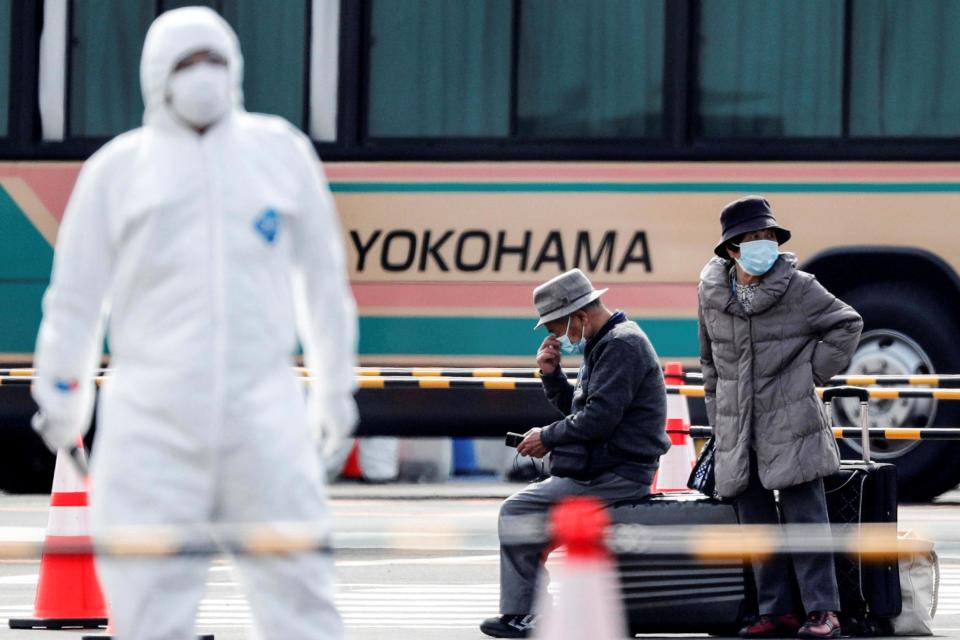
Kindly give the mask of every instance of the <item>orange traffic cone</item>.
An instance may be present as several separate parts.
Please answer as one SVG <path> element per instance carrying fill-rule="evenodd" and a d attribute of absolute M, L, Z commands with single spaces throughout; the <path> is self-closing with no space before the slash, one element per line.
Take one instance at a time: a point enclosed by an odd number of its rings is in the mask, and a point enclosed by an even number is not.
<path fill-rule="evenodd" d="M 341 472 L 340 476 L 343 478 L 362 479 L 363 475 L 359 459 L 359 440 L 355 440 Z"/>
<path fill-rule="evenodd" d="M 687 483 L 690 474 L 696 462 L 696 451 L 692 439 L 689 435 L 690 424 L 681 418 L 668 418 L 666 422 L 666 429 L 671 442 L 671 448 L 660 459 L 660 466 L 654 481 L 652 492 L 669 492 L 688 491 Z"/>
<path fill-rule="evenodd" d="M 696 462 L 696 450 L 692 439 L 688 433 L 668 433 L 671 441 L 671 448 L 660 458 L 660 466 L 652 488 L 652 492 L 668 492 L 687 491 L 687 482 L 690 473 Z M 672 394 L 667 396 L 667 418 L 665 427 L 668 432 L 685 430 L 689 432 L 690 418 L 686 397 Z M 684 383 L 682 363 L 676 362 L 667 362 L 664 366 L 664 382 L 668 385 L 680 385 Z"/>
<path fill-rule="evenodd" d="M 541 590 L 539 603 L 534 609 L 543 615 L 536 626 L 535 637 L 557 640 L 620 640 L 627 636 L 622 600 L 615 568 L 604 543 L 605 531 L 609 524 L 609 517 L 601 502 L 591 497 L 574 497 L 561 502 L 551 513 L 551 530 L 555 542 L 566 548 L 566 556 L 562 565 L 551 572 L 558 585 L 556 602 L 552 604 L 546 589 Z"/>
<path fill-rule="evenodd" d="M 37 628 L 58 629 L 71 628 L 94 629 L 107 625 L 106 607 L 95 571 L 92 553 L 66 555 L 56 554 L 50 555 L 44 554 L 41 560 L 35 603 L 34 618 L 8 620 L 11 629 L 30 629 Z M 69 458 L 65 449 L 57 452 L 46 539 L 46 544 L 90 544 L 85 480 Z M 82 441 L 78 444 L 82 456 Z"/>
<path fill-rule="evenodd" d="M 690 418 L 688 402 L 686 397 L 678 394 L 667 394 L 667 418 L 683 418 L 689 422 Z M 672 361 L 664 363 L 664 384 L 671 386 L 678 386 L 684 384 L 684 375 L 682 363 Z"/>

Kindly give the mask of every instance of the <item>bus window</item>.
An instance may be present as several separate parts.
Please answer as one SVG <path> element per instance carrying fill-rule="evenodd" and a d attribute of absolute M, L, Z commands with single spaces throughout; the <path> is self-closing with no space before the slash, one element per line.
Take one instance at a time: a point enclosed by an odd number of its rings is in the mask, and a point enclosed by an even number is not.
<path fill-rule="evenodd" d="M 660 1 L 638 3 L 631 0 L 527 0 L 521 4 L 520 34 L 518 62 L 517 131 L 520 136 L 564 138 L 575 137 L 660 137 L 662 130 L 662 94 L 664 54 L 664 2 Z"/>
<path fill-rule="evenodd" d="M 9 130 L 10 69 L 11 57 L 11 22 L 12 0 L 0 0 L 0 137 L 7 137 Z"/>
<path fill-rule="evenodd" d="M 502 137 L 510 133 L 511 33 L 512 6 L 510 0 L 488 0 L 484 2 L 462 2 L 454 0 L 373 0 L 371 14 L 368 130 L 371 137 Z"/>
<path fill-rule="evenodd" d="M 85 0 L 72 3 L 70 15 L 69 135 L 73 137 L 108 137 L 140 125 L 143 110 L 139 78 L 139 61 L 145 33 L 155 16 L 157 3 L 152 0 L 134 0 L 119 2 L 112 0 Z M 281 115 L 302 129 L 305 125 L 305 99 L 308 15 L 307 0 L 286 0 L 281 3 L 258 3 L 252 0 L 221 0 L 217 2 L 199 2 L 195 0 L 166 0 L 158 5 L 163 10 L 202 4 L 218 10 L 237 31 L 245 59 L 245 105 L 249 110 Z"/>
<path fill-rule="evenodd" d="M 780 137 L 839 136 L 842 132 L 842 90 L 844 3 L 839 0 L 812 2 L 793 0 L 770 2 L 766 0 L 710 0 L 698 4 L 700 13 L 697 81 L 699 134 L 705 137 Z"/>
<path fill-rule="evenodd" d="M 892 0 L 871 0 L 864 2 L 854 0 L 852 15 L 852 40 L 850 133 L 857 136 L 914 136 L 939 137 L 960 135 L 960 78 L 956 71 L 956 62 L 960 54 L 960 5 L 952 0 L 930 0 L 922 3 Z"/>
<path fill-rule="evenodd" d="M 244 101 L 248 111 L 280 115 L 301 129 L 305 128 L 305 108 L 308 11 L 307 0 L 285 0 L 281 2 L 262 3 L 250 0 L 223 0 L 220 11 L 237 32 L 244 57 Z"/>
<path fill-rule="evenodd" d="M 72 3 L 70 12 L 68 126 L 69 135 L 73 137 L 107 137 L 138 126 L 141 122 L 143 110 L 139 78 L 139 61 L 145 33 L 154 17 L 154 2 L 142 1 L 84 0 Z"/>

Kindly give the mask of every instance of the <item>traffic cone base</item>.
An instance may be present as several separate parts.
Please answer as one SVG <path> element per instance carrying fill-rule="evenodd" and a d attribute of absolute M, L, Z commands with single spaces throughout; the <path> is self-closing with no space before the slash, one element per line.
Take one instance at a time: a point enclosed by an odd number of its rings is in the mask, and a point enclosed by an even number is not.
<path fill-rule="evenodd" d="M 40 618 L 18 619 L 11 618 L 9 621 L 9 628 L 14 629 L 44 629 L 53 630 L 76 629 L 90 629 L 105 628 L 108 622 L 107 618 L 66 618 L 46 619 Z"/>
<path fill-rule="evenodd" d="M 92 553 L 71 555 L 45 554 L 41 557 L 33 618 L 9 619 L 11 629 L 64 629 L 68 628 L 95 629 L 107 627 L 107 609 L 96 575 Z M 47 543 L 65 542 L 82 544 L 90 542 L 89 531 L 86 482 L 64 449 L 57 453 L 50 505 L 50 514 L 45 538 Z M 82 440 L 77 445 L 82 451 Z"/>

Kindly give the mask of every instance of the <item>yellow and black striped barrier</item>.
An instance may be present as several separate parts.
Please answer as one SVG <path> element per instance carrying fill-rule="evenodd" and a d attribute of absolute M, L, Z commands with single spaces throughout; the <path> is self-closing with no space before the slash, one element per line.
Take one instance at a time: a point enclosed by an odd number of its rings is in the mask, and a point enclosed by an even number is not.
<path fill-rule="evenodd" d="M 261 525 L 228 527 L 225 533 L 212 534 L 165 526 L 148 526 L 123 528 L 111 531 L 95 538 L 50 538 L 44 541 L 0 541 L 0 559 L 35 559 L 45 555 L 73 555 L 92 554 L 115 557 L 144 557 L 163 558 L 167 557 L 214 556 L 222 554 L 249 556 L 283 555 L 307 553 L 329 554 L 333 552 L 329 531 L 319 531 L 317 527 L 291 523 L 277 528 L 273 522 Z"/>
<path fill-rule="evenodd" d="M 905 388 L 868 388 L 869 398 L 873 400 L 884 399 L 897 399 L 920 398 L 943 400 L 960 400 L 960 389 L 927 389 Z M 668 394 L 690 397 L 705 397 L 705 391 L 703 386 L 695 385 L 668 385 L 666 389 Z M 822 396 L 824 388 L 818 386 L 816 390 L 818 395 Z"/>
<path fill-rule="evenodd" d="M 842 385 L 867 386 L 893 385 L 906 386 L 960 387 L 960 375 L 956 374 L 931 375 L 913 375 L 909 376 L 889 375 L 840 375 L 832 377 L 829 382 L 831 386 Z M 703 377 L 701 373 L 687 372 L 682 375 L 685 381 L 702 383 Z"/>
<path fill-rule="evenodd" d="M 462 378 L 440 377 L 420 377 L 362 376 L 357 379 L 358 388 L 364 389 L 408 388 L 427 389 L 475 389 L 480 388 L 490 390 L 516 390 L 526 388 L 541 388 L 540 380 L 517 378 Z"/>
<path fill-rule="evenodd" d="M 868 432 L 870 439 L 905 440 L 960 440 L 960 428 L 954 427 L 931 428 L 926 426 L 925 428 L 869 428 Z M 695 438 L 707 438 L 713 435 L 714 431 L 712 427 L 695 425 L 685 429 L 668 429 L 666 433 L 685 434 Z M 862 439 L 862 430 L 858 427 L 834 427 L 832 431 L 835 438 L 840 439 Z"/>
<path fill-rule="evenodd" d="M 460 378 L 465 377 L 488 378 L 526 378 L 537 379 L 541 378 L 540 370 L 533 368 L 462 368 L 454 367 L 448 368 L 426 367 L 358 367 L 357 372 L 360 377 L 443 377 Z M 886 375 L 839 375 L 830 379 L 831 386 L 838 385 L 874 386 L 885 385 L 916 386 L 960 386 L 960 375 L 952 374 L 942 375 L 916 375 L 908 376 Z M 686 382 L 702 382 L 703 378 L 702 373 L 686 372 L 681 375 Z M 568 368 L 566 372 L 569 377 L 576 377 L 576 369 Z"/>
<path fill-rule="evenodd" d="M 488 378 L 523 378 L 538 379 L 542 376 L 538 369 L 528 368 L 463 368 L 409 367 L 359 367 L 356 372 L 363 377 L 441 377 L 460 378 L 465 377 Z M 838 385 L 877 386 L 884 385 L 945 387 L 960 386 L 960 375 L 945 374 L 943 375 L 918 375 L 908 376 L 886 375 L 839 375 L 830 379 L 831 386 Z M 686 372 L 681 375 L 686 382 L 702 382 L 703 378 L 702 373 Z M 569 368 L 565 370 L 568 377 L 575 377 L 577 369 Z"/>
<path fill-rule="evenodd" d="M 493 378 L 540 379 L 541 375 L 539 369 L 518 367 L 511 368 L 426 367 L 357 367 L 356 372 L 357 377 L 388 378 L 404 377 L 423 378 Z M 883 386 L 898 386 L 960 387 L 960 374 L 932 374 L 907 376 L 887 375 L 839 375 L 830 379 L 830 385 Z M 0 369 L 0 381 L 9 378 L 31 378 L 35 376 L 35 369 L 27 368 Z M 703 377 L 701 373 L 693 372 L 686 372 L 681 375 L 686 382 L 702 383 Z M 310 375 L 306 367 L 294 367 L 294 371 L 302 376 Z M 576 376 L 576 369 L 568 368 L 564 372 L 571 378 Z M 100 376 L 111 373 L 109 369 L 102 369 L 95 372 Z"/>
<path fill-rule="evenodd" d="M 515 390 L 523 388 L 541 388 L 541 382 L 535 379 L 513 378 L 465 378 L 414 376 L 360 376 L 356 378 L 358 389 L 392 389 L 396 388 L 417 389 L 450 389 L 479 388 L 491 390 Z M 14 377 L 0 377 L 0 386 L 29 386 L 37 378 L 16 376 Z M 93 380 L 99 385 L 110 376 L 98 376 Z M 313 379 L 308 377 L 300 377 L 301 382 L 308 383 Z"/>
<path fill-rule="evenodd" d="M 542 381 L 532 378 L 492 377 L 472 377 L 416 376 L 383 376 L 363 375 L 356 378 L 359 389 L 390 389 L 394 388 L 423 389 L 456 389 L 479 388 L 490 390 L 515 390 L 540 387 Z M 870 399 L 875 400 L 908 399 L 915 398 L 942 400 L 960 400 L 960 389 L 898 388 L 875 387 L 867 389 Z M 705 396 L 704 387 L 699 385 L 666 385 L 666 394 L 700 398 Z M 0 376 L 0 386 L 29 386 L 35 378 L 20 376 Z M 108 377 L 99 375 L 95 380 L 98 384 Z M 817 387 L 817 394 L 822 396 L 824 388 Z M 304 376 L 300 378 L 304 383 L 308 382 L 312 379 Z"/>
<path fill-rule="evenodd" d="M 687 556 L 709 559 L 737 559 L 779 553 L 851 553 L 866 559 L 895 558 L 904 553 L 927 550 L 930 542 L 898 537 L 895 523 L 864 523 L 857 527 L 832 530 L 819 525 L 792 524 L 780 525 L 659 525 L 615 524 L 604 530 L 603 541 L 614 553 L 629 554 Z M 262 531 L 235 531 L 226 537 L 174 529 L 169 527 L 142 527 L 114 532 L 106 532 L 92 540 L 31 542 L 27 541 L 0 541 L 0 559 L 9 560 L 37 559 L 44 555 L 76 555 L 93 553 L 100 556 L 159 558 L 213 556 L 225 553 L 244 556 L 260 556 L 311 553 L 333 553 L 337 549 L 330 544 L 329 532 L 294 531 L 276 531 L 265 525 Z M 501 526 L 501 541 L 508 544 L 542 542 L 552 538 L 550 529 L 541 523 L 531 526 L 525 521 L 513 523 L 515 517 L 504 520 Z"/>
<path fill-rule="evenodd" d="M 920 398 L 944 400 L 960 400 L 960 389 L 926 389 L 904 388 L 869 388 L 868 391 L 869 398 L 873 400 L 884 399 L 897 399 Z M 819 396 L 823 396 L 823 388 L 818 388 L 817 392 Z"/>
<path fill-rule="evenodd" d="M 541 375 L 539 369 L 523 368 L 459 368 L 455 367 L 445 368 L 421 367 L 408 368 L 402 367 L 361 367 L 356 370 L 360 377 L 427 377 L 474 378 L 506 378 L 539 379 Z M 577 370 L 573 370 L 567 375 L 575 375 Z"/>
<path fill-rule="evenodd" d="M 19 368 L 17 369 L 0 369 L 0 377 L 31 377 L 35 375 L 35 369 L 27 369 Z"/>

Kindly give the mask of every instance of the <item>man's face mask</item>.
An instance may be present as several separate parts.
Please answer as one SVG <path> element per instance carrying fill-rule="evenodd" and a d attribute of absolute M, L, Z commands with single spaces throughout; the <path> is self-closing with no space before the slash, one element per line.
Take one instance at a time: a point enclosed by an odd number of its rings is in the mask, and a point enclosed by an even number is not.
<path fill-rule="evenodd" d="M 572 319 L 572 315 L 568 319 L 568 324 L 563 334 L 557 337 L 560 343 L 560 348 L 562 353 L 568 355 L 579 355 L 583 353 L 586 345 L 586 339 L 582 334 L 580 339 L 577 343 L 573 343 L 568 336 Z"/>
<path fill-rule="evenodd" d="M 219 65 L 206 62 L 200 62 L 172 74 L 168 86 L 168 98 L 170 106 L 177 116 L 194 127 L 201 129 L 208 127 L 226 114 L 231 105 L 228 68 L 224 65 Z"/>
<path fill-rule="evenodd" d="M 749 274 L 755 276 L 762 276 L 771 269 L 779 254 L 778 242 L 771 240 L 756 240 L 748 242 L 743 242 L 740 246 L 740 257 L 735 261 Z"/>

